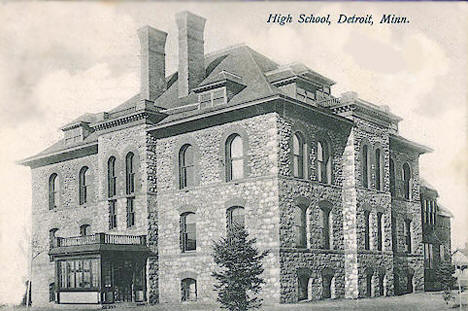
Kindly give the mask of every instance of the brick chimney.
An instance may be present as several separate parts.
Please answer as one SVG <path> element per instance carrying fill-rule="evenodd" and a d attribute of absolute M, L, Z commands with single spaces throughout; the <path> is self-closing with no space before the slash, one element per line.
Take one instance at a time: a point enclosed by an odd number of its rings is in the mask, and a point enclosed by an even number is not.
<path fill-rule="evenodd" d="M 187 11 L 184 11 L 176 14 L 176 21 L 178 28 L 178 62 L 178 89 L 179 97 L 186 97 L 192 89 L 200 84 L 205 77 L 204 54 L 204 30 L 206 19 L 196 15 Z"/>
<path fill-rule="evenodd" d="M 158 30 L 147 25 L 137 30 L 141 48 L 141 77 L 140 98 L 143 100 L 155 101 L 166 89 L 165 68 L 165 46 L 167 33 Z"/>

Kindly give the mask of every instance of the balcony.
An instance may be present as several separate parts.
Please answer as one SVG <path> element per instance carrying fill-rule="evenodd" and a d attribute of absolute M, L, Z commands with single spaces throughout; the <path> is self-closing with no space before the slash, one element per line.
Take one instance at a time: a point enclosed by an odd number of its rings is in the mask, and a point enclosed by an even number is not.
<path fill-rule="evenodd" d="M 63 238 L 64 237 L 56 237 L 51 242 L 49 255 L 54 256 L 58 256 L 80 254 L 88 254 L 105 252 L 109 251 L 116 252 L 124 251 L 135 252 L 135 251 L 142 252 L 147 252 L 149 251 L 146 245 L 146 235 L 121 235 L 101 233 L 97 233 L 89 235 Z"/>
<path fill-rule="evenodd" d="M 323 107 L 328 107 L 340 105 L 342 104 L 341 100 L 338 98 L 331 97 L 333 98 L 329 98 L 317 101 L 316 104 Z"/>

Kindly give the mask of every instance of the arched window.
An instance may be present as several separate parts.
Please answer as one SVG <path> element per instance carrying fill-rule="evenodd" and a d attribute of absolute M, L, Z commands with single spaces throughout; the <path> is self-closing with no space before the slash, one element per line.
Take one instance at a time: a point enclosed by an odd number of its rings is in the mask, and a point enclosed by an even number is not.
<path fill-rule="evenodd" d="M 49 244 L 50 248 L 57 246 L 55 241 L 56 237 L 56 234 L 58 230 L 58 228 L 54 228 L 49 230 Z"/>
<path fill-rule="evenodd" d="M 322 183 L 325 183 L 330 184 L 331 182 L 331 166 L 330 151 L 328 143 L 324 141 L 318 141 L 317 144 L 317 165 L 318 181 Z"/>
<path fill-rule="evenodd" d="M 242 138 L 238 134 L 234 134 L 229 136 L 226 142 L 226 149 L 225 147 L 226 153 L 226 181 L 229 181 L 244 178 L 244 154 Z"/>
<path fill-rule="evenodd" d="M 58 178 L 56 173 L 53 173 L 49 178 L 49 208 L 50 210 L 56 208 L 58 204 Z"/>
<path fill-rule="evenodd" d="M 362 148 L 362 184 L 364 188 L 369 188 L 369 152 L 368 147 L 367 145 L 363 145 Z"/>
<path fill-rule="evenodd" d="M 382 157 L 381 148 L 380 150 L 379 148 L 375 150 L 375 185 L 377 190 L 382 190 L 383 188 L 383 172 Z"/>
<path fill-rule="evenodd" d="M 306 239 L 306 208 L 304 208 L 300 206 L 295 206 L 294 209 L 294 220 L 293 225 L 295 237 L 295 247 L 301 248 L 305 248 L 307 246 Z"/>
<path fill-rule="evenodd" d="M 293 158 L 293 171 L 294 177 L 300 178 L 304 178 L 304 140 L 302 136 L 299 132 L 296 132 L 293 136 L 293 144 L 292 148 Z"/>
<path fill-rule="evenodd" d="M 85 167 L 82 167 L 79 173 L 79 204 L 81 205 L 86 203 L 87 201 L 87 177 L 88 167 L 84 166 Z"/>
<path fill-rule="evenodd" d="M 228 220 L 227 218 L 228 230 L 234 229 L 233 228 L 238 226 L 243 228 L 244 226 L 245 228 L 245 221 L 244 208 L 239 206 L 236 206 L 229 208 L 227 214 Z"/>
<path fill-rule="evenodd" d="M 331 211 L 329 208 L 323 207 L 321 208 L 322 228 L 322 248 L 325 249 L 330 249 L 331 231 L 331 218 Z"/>
<path fill-rule="evenodd" d="M 179 154 L 179 185 L 180 189 L 194 185 L 194 149 L 190 144 L 186 144 L 180 149 Z"/>
<path fill-rule="evenodd" d="M 130 195 L 134 194 L 135 188 L 135 183 L 134 162 L 134 154 L 130 151 L 126 156 L 126 195 Z"/>
<path fill-rule="evenodd" d="M 389 171 L 390 177 L 390 191 L 392 196 L 395 196 L 396 185 L 395 170 L 394 162 L 391 158 L 390 160 L 389 167 L 390 173 Z"/>
<path fill-rule="evenodd" d="M 182 295 L 181 299 L 183 302 L 186 301 L 196 301 L 197 299 L 197 288 L 196 279 L 186 278 L 181 281 L 181 291 Z"/>
<path fill-rule="evenodd" d="M 108 197 L 112 197 L 116 195 L 116 179 L 115 164 L 116 160 L 113 156 L 108 159 Z"/>
<path fill-rule="evenodd" d="M 410 200 L 411 196 L 411 174 L 410 167 L 408 163 L 404 163 L 403 168 L 403 186 L 404 198 L 408 200 Z"/>
<path fill-rule="evenodd" d="M 365 233 L 364 231 L 365 237 L 365 250 L 370 250 L 370 212 L 366 210 L 365 212 L 364 210 L 365 226 Z"/>
<path fill-rule="evenodd" d="M 84 224 L 80 226 L 80 236 L 86 236 L 90 234 L 90 225 L 88 224 Z"/>
<path fill-rule="evenodd" d="M 190 213 L 185 213 L 181 215 L 181 244 L 183 252 L 196 250 L 196 214 L 188 212 Z"/>

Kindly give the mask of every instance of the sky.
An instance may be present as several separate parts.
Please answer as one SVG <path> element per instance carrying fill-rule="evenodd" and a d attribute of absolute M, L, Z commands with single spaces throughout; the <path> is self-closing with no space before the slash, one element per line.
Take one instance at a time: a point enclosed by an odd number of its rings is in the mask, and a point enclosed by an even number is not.
<path fill-rule="evenodd" d="M 205 30 L 205 52 L 212 52 L 230 45 L 244 43 L 281 64 L 300 62 L 337 82 L 332 91 L 337 96 L 346 91 L 355 91 L 363 99 L 379 105 L 388 105 L 393 113 L 403 118 L 399 125 L 402 136 L 435 149 L 432 153 L 422 155 L 420 161 L 421 176 L 438 189 L 440 203 L 453 212 L 452 229 L 453 248 L 468 242 L 467 181 L 467 107 L 468 3 L 441 2 L 409 3 L 340 2 L 318 3 L 303 2 L 291 3 L 271 2 L 229 3 L 187 2 L 182 3 L 144 2 L 18 2 L 0 2 L 0 162 L 2 166 L 0 173 L 0 303 L 16 303 L 22 298 L 27 272 L 27 238 L 30 232 L 31 190 L 30 168 L 19 166 L 15 162 L 43 150 L 61 137 L 60 127 L 84 113 L 110 110 L 139 91 L 139 45 L 136 33 L 138 28 L 147 24 L 168 33 L 166 48 L 166 75 L 177 70 L 177 34 L 174 14 L 186 9 L 207 18 Z M 266 24 L 270 13 L 323 16 L 330 15 L 333 22 L 340 14 L 365 16 L 372 13 L 374 22 L 373 26 L 354 24 Z M 406 16 L 410 22 L 405 24 L 378 24 L 383 13 Z"/>

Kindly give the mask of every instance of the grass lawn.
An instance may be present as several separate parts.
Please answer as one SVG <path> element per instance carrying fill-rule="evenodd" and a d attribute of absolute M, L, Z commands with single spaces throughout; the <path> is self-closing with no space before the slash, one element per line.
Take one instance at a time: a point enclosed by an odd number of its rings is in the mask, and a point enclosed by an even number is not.
<path fill-rule="evenodd" d="M 459 310 L 451 307 L 454 304 L 446 305 L 442 297 L 441 293 L 417 293 L 395 297 L 387 297 L 352 300 L 343 299 L 312 302 L 306 302 L 298 304 L 294 304 L 267 306 L 262 307 L 262 311 L 282 311 L 287 310 L 291 311 L 316 310 L 320 311 L 337 310 L 376 310 L 380 311 L 395 310 L 410 311 L 415 310 L 428 311 Z M 217 311 L 221 310 L 217 306 L 196 304 L 182 304 L 174 305 L 161 304 L 152 306 L 122 307 L 117 307 L 104 310 L 115 311 L 133 310 L 138 311 L 190 311 L 194 310 L 201 311 Z M 25 308 L 15 307 L 0 308 L 1 311 L 25 311 Z M 92 309 L 80 308 L 73 308 L 74 311 L 96 310 L 96 306 Z M 32 308 L 32 311 L 49 311 L 49 308 Z M 69 305 L 67 309 L 72 309 Z"/>

